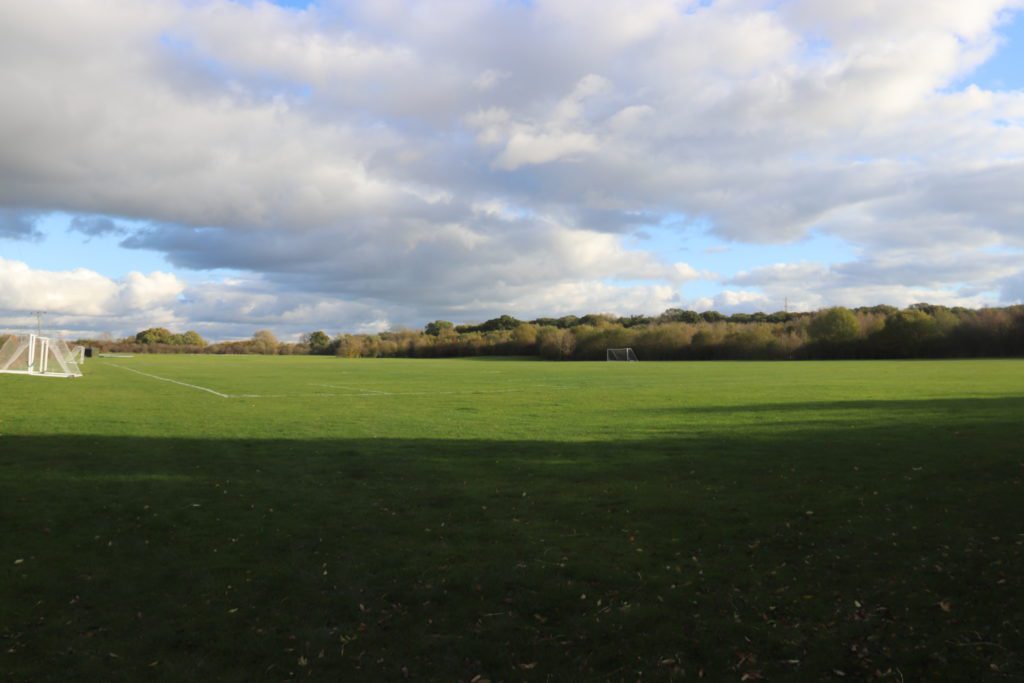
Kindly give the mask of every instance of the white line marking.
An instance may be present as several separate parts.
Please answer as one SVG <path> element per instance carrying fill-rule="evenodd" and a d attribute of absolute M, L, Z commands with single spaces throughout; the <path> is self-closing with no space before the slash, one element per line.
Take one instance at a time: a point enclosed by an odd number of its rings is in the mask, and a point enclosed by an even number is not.
<path fill-rule="evenodd" d="M 143 372 L 138 370 L 113 363 L 105 363 L 105 364 L 148 377 L 159 380 L 210 393 L 226 399 L 235 397 L 234 396 L 218 392 L 212 389 L 179 381 Z M 248 396 L 252 398 L 257 396 Z"/>
<path fill-rule="evenodd" d="M 353 397 L 368 398 L 394 396 L 422 396 L 495 394 L 522 393 L 522 388 L 494 389 L 483 389 L 463 391 L 388 392 L 347 385 L 339 385 L 310 383 L 309 386 L 349 390 L 353 390 L 360 393 L 329 393 L 265 395 L 253 394 L 225 394 L 209 388 L 172 379 L 148 373 L 111 362 L 105 362 L 104 364 L 154 379 L 171 383 L 193 389 L 206 392 L 225 399 L 235 399 L 321 397 L 329 396 L 336 397 Z M 562 385 L 551 385 L 537 384 L 528 386 L 533 386 L 556 389 L 566 389 L 570 387 Z"/>

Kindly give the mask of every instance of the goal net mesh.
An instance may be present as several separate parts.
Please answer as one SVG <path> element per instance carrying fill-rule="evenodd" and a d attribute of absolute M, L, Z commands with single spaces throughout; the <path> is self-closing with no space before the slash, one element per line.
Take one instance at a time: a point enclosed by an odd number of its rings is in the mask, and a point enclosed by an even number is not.
<path fill-rule="evenodd" d="M 77 377 L 83 376 L 73 353 L 62 339 L 56 338 L 51 338 L 48 346 L 48 350 L 51 359 L 48 363 L 48 367 L 51 372 L 59 369 L 61 374 Z"/>
<path fill-rule="evenodd" d="M 607 348 L 606 361 L 638 361 L 638 359 L 632 348 L 625 348 L 617 349 Z"/>
<path fill-rule="evenodd" d="M 28 372 L 28 351 L 29 341 L 27 336 L 24 337 L 16 335 L 8 337 L 6 341 L 0 349 L 0 372 Z"/>

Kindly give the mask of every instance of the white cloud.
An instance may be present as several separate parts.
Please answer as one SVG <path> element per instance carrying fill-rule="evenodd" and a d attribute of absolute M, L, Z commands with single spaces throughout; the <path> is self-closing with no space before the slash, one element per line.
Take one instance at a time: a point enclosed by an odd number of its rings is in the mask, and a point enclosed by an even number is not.
<path fill-rule="evenodd" d="M 67 271 L 47 271 L 32 269 L 26 263 L 0 258 L 0 312 L 44 310 L 50 313 L 86 317 L 115 316 L 148 311 L 172 304 L 186 287 L 174 274 L 157 272 L 146 275 L 133 271 L 121 280 L 115 280 L 84 268 Z"/>
<path fill-rule="evenodd" d="M 505 148 L 495 161 L 496 168 L 507 170 L 514 170 L 526 165 L 543 164 L 565 158 L 578 160 L 582 154 L 595 150 L 598 142 L 592 135 L 576 132 L 563 132 L 541 133 L 530 131 L 518 131 L 511 134 Z"/>
<path fill-rule="evenodd" d="M 580 130 L 587 100 L 609 90 L 611 86 L 607 80 L 595 74 L 588 74 L 577 82 L 570 93 L 556 103 L 542 122 L 519 122 L 510 120 L 505 110 L 491 110 L 471 116 L 467 120 L 481 128 L 478 138 L 484 145 L 493 145 L 505 139 L 503 150 L 494 161 L 495 168 L 514 171 L 522 166 L 544 164 L 562 159 L 579 160 L 587 153 L 597 150 L 599 143 L 596 137 L 586 130 Z"/>
<path fill-rule="evenodd" d="M 1005 288 L 1004 301 L 1014 302 L 1011 283 L 1024 274 L 1019 252 L 993 252 L 982 249 L 967 249 L 952 253 L 939 248 L 885 252 L 862 260 L 829 265 L 811 262 L 773 264 L 738 273 L 726 283 L 743 287 L 747 298 L 726 297 L 714 302 L 726 310 L 754 310 L 761 304 L 757 298 L 776 303 L 788 299 L 791 309 L 812 310 L 830 305 L 869 306 L 881 303 L 902 306 L 923 302 L 955 306 L 978 307 L 985 305 L 991 293 Z"/>

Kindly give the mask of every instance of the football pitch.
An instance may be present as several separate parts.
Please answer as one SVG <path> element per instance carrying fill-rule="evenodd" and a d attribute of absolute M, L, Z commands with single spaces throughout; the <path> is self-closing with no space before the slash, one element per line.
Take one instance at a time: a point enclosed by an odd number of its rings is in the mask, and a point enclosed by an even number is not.
<path fill-rule="evenodd" d="M 77 380 L 0 376 L 0 668 L 5 680 L 641 680 L 1003 680 L 1024 677 L 1024 361 L 563 363 L 507 359 L 345 360 L 324 357 L 138 356 L 90 360 Z"/>

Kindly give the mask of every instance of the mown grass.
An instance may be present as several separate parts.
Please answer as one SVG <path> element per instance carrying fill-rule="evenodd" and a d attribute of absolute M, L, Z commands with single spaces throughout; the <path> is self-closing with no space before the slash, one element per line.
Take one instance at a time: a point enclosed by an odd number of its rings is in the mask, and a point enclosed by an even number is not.
<path fill-rule="evenodd" d="M 12 680 L 473 680 L 654 680 L 1009 679 L 1024 677 L 1024 361 L 580 364 L 487 360 L 339 360 L 326 358 L 160 357 L 91 361 L 84 379 L 65 382 L 0 375 L 0 669 Z M 128 368 L 230 394 L 230 399 L 132 372 Z"/>

